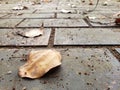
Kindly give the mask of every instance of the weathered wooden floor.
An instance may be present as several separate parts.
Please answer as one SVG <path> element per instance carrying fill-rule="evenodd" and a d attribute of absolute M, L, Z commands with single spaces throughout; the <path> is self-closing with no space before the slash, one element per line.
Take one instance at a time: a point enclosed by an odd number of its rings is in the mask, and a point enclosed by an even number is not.
<path fill-rule="evenodd" d="M 86 4 L 76 2 L 76 0 L 71 0 L 71 2 L 64 0 L 55 0 L 50 3 L 43 3 L 36 5 L 27 5 L 29 10 L 17 10 L 15 11 L 11 9 L 17 4 L 1 4 L 0 7 L 0 90 L 120 90 L 120 26 L 114 24 L 114 18 L 111 18 L 113 14 L 119 11 L 120 7 L 120 2 L 113 1 L 107 6 L 103 6 L 101 0 L 97 8 L 94 12 L 87 14 L 90 18 L 92 22 L 90 22 L 84 19 L 85 16 L 82 14 L 83 10 L 91 9 L 95 6 L 89 6 L 87 2 Z M 61 52 L 62 56 L 62 64 L 60 67 L 56 68 L 47 74 L 43 77 L 39 79 L 31 80 L 27 79 L 23 79 L 18 76 L 18 68 L 26 62 L 25 58 L 31 50 L 40 50 L 43 49 L 55 49 Z M 34 38 L 25 38 L 20 36 L 15 33 L 21 31 L 23 32 L 35 28 L 39 28 L 43 23 L 44 29 L 44 33 L 42 36 Z M 71 13 L 66 14 L 61 12 L 62 9 L 69 10 Z M 76 5 L 76 7 L 71 7 L 70 3 Z M 96 22 L 101 22 L 105 24 L 95 23 Z"/>

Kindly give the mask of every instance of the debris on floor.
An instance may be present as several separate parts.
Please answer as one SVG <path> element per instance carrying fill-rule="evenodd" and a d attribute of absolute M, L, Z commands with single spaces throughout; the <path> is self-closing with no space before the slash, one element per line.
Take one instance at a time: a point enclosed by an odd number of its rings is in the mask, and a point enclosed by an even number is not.
<path fill-rule="evenodd" d="M 20 12 L 19 14 L 19 12 L 14 15 L 19 16 L 24 14 Z"/>
<path fill-rule="evenodd" d="M 27 90 L 27 88 L 25 87 L 23 87 L 22 90 Z"/>
<path fill-rule="evenodd" d="M 118 25 L 120 25 L 120 11 L 118 12 L 112 16 L 114 17 L 112 18 L 115 18 L 115 23 Z"/>
<path fill-rule="evenodd" d="M 24 6 L 20 4 L 12 8 L 12 10 L 24 10 L 29 8 L 26 6 Z"/>
<path fill-rule="evenodd" d="M 30 31 L 22 32 L 20 31 L 16 32 L 17 35 L 28 38 L 32 38 L 37 37 L 43 35 L 44 31 L 44 29 L 42 28 L 37 28 L 33 29 L 28 30 Z"/>
<path fill-rule="evenodd" d="M 62 12 L 60 13 L 66 13 L 64 14 L 71 13 L 71 11 L 64 9 L 59 10 Z"/>
<path fill-rule="evenodd" d="M 57 66 L 61 65 L 61 56 L 59 52 L 55 50 L 51 50 L 52 49 L 48 50 L 43 50 L 35 51 L 31 51 L 28 57 L 27 63 L 20 67 L 19 70 L 19 75 L 20 77 L 24 77 L 33 79 L 42 77 L 43 75 L 53 68 L 57 67 Z"/>
<path fill-rule="evenodd" d="M 8 71 L 7 73 L 8 75 L 13 73 L 11 72 L 13 71 Z"/>
<path fill-rule="evenodd" d="M 78 7 L 74 4 L 70 4 L 69 2 L 68 6 L 70 6 L 71 8 L 75 8 Z"/>
<path fill-rule="evenodd" d="M 107 6 L 108 4 L 108 2 L 106 0 L 103 4 L 103 6 Z"/>
<path fill-rule="evenodd" d="M 53 0 L 40 0 L 43 2 L 51 2 Z"/>

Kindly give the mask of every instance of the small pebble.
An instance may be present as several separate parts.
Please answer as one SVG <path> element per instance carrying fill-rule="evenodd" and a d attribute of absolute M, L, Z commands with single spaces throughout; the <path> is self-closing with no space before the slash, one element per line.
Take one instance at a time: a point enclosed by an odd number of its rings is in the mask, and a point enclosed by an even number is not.
<path fill-rule="evenodd" d="M 81 75 L 81 72 L 78 72 L 79 75 Z"/>
<path fill-rule="evenodd" d="M 2 61 L 5 59 L 1 58 L 1 62 Z"/>
<path fill-rule="evenodd" d="M 103 4 L 103 6 L 107 6 L 108 4 L 109 3 L 105 1 Z"/>
<path fill-rule="evenodd" d="M 78 57 L 75 58 L 78 59 Z"/>
<path fill-rule="evenodd" d="M 69 56 L 69 54 L 66 55 Z"/>
<path fill-rule="evenodd" d="M 12 74 L 12 71 L 8 71 L 7 74 Z"/>
<path fill-rule="evenodd" d="M 27 88 L 25 87 L 23 87 L 22 90 L 27 90 Z"/>

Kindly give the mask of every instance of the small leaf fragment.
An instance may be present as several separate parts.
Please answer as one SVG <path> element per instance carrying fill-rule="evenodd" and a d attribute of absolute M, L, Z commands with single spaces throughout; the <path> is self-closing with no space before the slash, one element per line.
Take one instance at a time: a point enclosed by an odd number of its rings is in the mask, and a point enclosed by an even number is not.
<path fill-rule="evenodd" d="M 71 13 L 71 11 L 64 9 L 63 10 L 62 8 L 61 13 L 66 13 L 64 14 Z"/>
<path fill-rule="evenodd" d="M 14 10 L 24 10 L 29 8 L 26 6 L 24 6 L 20 4 L 21 5 L 18 5 L 12 8 Z"/>
<path fill-rule="evenodd" d="M 36 37 L 42 35 L 43 35 L 43 29 L 35 29 L 31 30 L 27 32 L 25 32 L 25 36 L 31 38 Z"/>

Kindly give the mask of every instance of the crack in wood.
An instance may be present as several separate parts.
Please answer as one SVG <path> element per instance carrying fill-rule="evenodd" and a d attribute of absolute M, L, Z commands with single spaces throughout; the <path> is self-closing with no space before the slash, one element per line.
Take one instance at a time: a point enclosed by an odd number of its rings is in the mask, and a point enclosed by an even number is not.
<path fill-rule="evenodd" d="M 52 30 L 51 29 L 51 34 L 49 39 L 48 48 L 52 48 L 54 44 L 55 31 L 55 28 L 51 28 Z"/>

